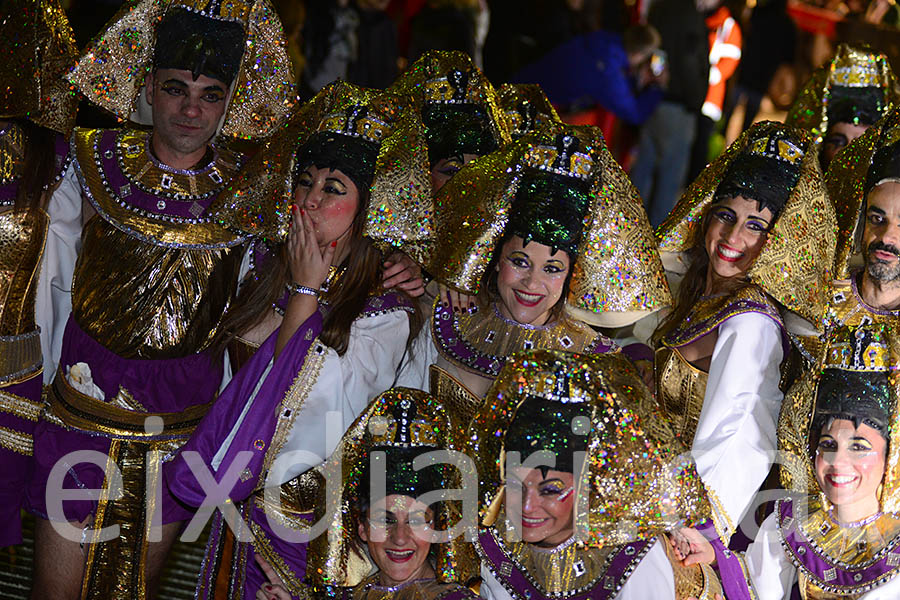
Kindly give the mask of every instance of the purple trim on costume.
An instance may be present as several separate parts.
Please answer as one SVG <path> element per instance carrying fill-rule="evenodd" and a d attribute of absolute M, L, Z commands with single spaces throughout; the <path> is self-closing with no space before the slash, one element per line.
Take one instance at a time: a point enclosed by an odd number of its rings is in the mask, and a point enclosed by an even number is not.
<path fill-rule="evenodd" d="M 325 347 L 316 339 L 322 329 L 322 311 L 315 311 L 291 337 L 254 396 L 258 383 L 273 357 L 278 331 L 273 332 L 228 384 L 187 442 L 173 460 L 164 465 L 164 478 L 171 493 L 187 505 L 195 507 L 221 504 L 226 498 L 208 498 L 184 460 L 183 454 L 188 451 L 197 452 L 208 470 L 215 472 L 215 481 L 220 481 L 240 452 L 251 451 L 251 458 L 245 469 L 249 476 L 242 476 L 228 495 L 234 501 L 242 501 L 251 495 L 259 482 L 264 460 L 281 414 L 279 406 L 303 365 L 309 352 L 325 352 Z M 217 469 L 212 469 L 212 461 L 237 424 L 246 408 L 246 412 Z"/>
<path fill-rule="evenodd" d="M 637 342 L 624 346 L 622 349 L 622 353 L 633 362 L 643 360 L 652 362 L 654 359 L 654 352 L 650 347 L 642 343 Z"/>
<path fill-rule="evenodd" d="M 470 344 L 460 335 L 458 319 L 449 306 L 445 307 L 442 302 L 435 302 L 432 323 L 432 333 L 435 340 L 442 350 L 453 360 L 488 377 L 496 378 L 508 357 L 489 354 L 482 352 Z M 575 351 L 580 350 L 585 353 L 603 354 L 611 351 L 616 346 L 605 343 L 609 338 L 598 334 L 585 349 L 571 349 Z M 514 326 L 534 330 L 547 330 L 556 326 L 534 326 L 515 322 L 507 319 L 497 312 L 498 316 L 504 321 Z"/>
<path fill-rule="evenodd" d="M 711 317 L 692 324 L 685 328 L 674 331 L 664 339 L 665 345 L 674 348 L 678 348 L 691 343 L 707 335 L 730 318 L 749 312 L 753 312 L 766 316 L 775 322 L 782 334 L 782 340 L 784 356 L 790 351 L 790 340 L 788 336 L 782 319 L 776 308 L 771 304 L 743 298 L 738 298 L 724 306 L 720 311 Z"/>
<path fill-rule="evenodd" d="M 415 310 L 412 300 L 407 296 L 401 293 L 389 290 L 378 296 L 370 296 L 366 301 L 361 314 L 359 318 L 366 318 L 383 314 L 399 309 L 411 312 Z"/>
<path fill-rule="evenodd" d="M 175 193 L 168 198 L 146 192 L 128 178 L 119 160 L 118 138 L 122 130 L 103 130 L 95 143 L 94 157 L 107 191 L 110 195 L 129 208 L 143 211 L 151 216 L 164 216 L 177 217 L 192 222 L 203 220 L 190 210 L 194 203 L 199 204 L 205 213 L 218 194 L 210 193 L 203 196 L 185 199 L 175 199 Z M 202 173 L 210 168 L 212 161 L 209 166 L 193 173 Z M 158 204 L 162 201 L 163 205 Z"/>
<path fill-rule="evenodd" d="M 308 542 L 298 542 L 283 538 L 270 525 L 266 514 L 255 502 L 255 498 L 250 498 L 247 502 L 255 503 L 250 507 L 248 520 L 252 523 L 254 537 L 262 533 L 269 549 L 277 554 L 293 575 L 295 579 L 292 583 L 302 582 L 306 575 L 307 554 Z M 263 584 L 270 583 L 255 559 L 255 555 L 259 554 L 265 558 L 265 553 L 258 551 L 258 547 L 263 545 L 257 542 L 247 543 L 235 541 L 235 553 L 243 551 L 243 546 L 247 545 L 246 567 L 243 579 L 243 595 L 238 597 L 248 600 L 255 598 L 257 592 Z M 311 525 L 313 524 L 314 516 L 311 514 L 300 517 Z M 298 536 L 298 531 L 290 531 L 289 535 Z"/>
<path fill-rule="evenodd" d="M 793 513 L 793 505 L 791 499 L 779 499 L 776 504 L 779 532 L 782 538 L 782 544 L 788 556 L 795 565 L 806 573 L 814 583 L 827 591 L 838 593 L 860 593 L 882 585 L 897 575 L 900 564 L 900 538 L 895 538 L 881 553 L 881 558 L 861 568 L 851 568 L 846 565 L 835 564 L 832 560 L 821 555 L 814 543 L 806 539 L 799 527 Z"/>
<path fill-rule="evenodd" d="M 606 573 L 596 581 L 592 588 L 575 593 L 566 593 L 562 596 L 568 600 L 608 600 L 615 597 L 627 581 L 631 574 L 655 542 L 651 540 L 635 542 L 624 545 L 616 554 L 609 563 Z M 479 533 L 478 547 L 481 555 L 487 561 L 489 570 L 505 589 L 518 598 L 526 598 L 530 600 L 554 600 L 556 596 L 547 595 L 536 587 L 529 578 L 518 569 L 513 561 L 508 558 L 502 547 L 498 543 L 492 529 Z"/>
<path fill-rule="evenodd" d="M 716 560 L 716 566 L 726 597 L 730 600 L 751 600 L 752 597 L 745 573 L 737 554 L 728 549 L 716 534 L 715 529 L 711 521 L 707 521 L 696 528 L 709 539 L 715 552 Z"/>

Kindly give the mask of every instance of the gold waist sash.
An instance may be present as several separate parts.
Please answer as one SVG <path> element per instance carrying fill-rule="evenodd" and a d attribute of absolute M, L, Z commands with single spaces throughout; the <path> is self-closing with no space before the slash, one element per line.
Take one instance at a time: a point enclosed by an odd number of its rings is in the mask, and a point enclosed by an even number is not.
<path fill-rule="evenodd" d="M 693 366 L 684 359 L 677 349 L 664 346 L 655 351 L 655 369 L 657 376 L 657 397 L 660 408 L 669 419 L 675 432 L 690 446 L 695 434 L 703 404 L 708 378 L 708 374 Z"/>
<path fill-rule="evenodd" d="M 0 385 L 9 385 L 20 382 L 33 376 L 41 370 L 42 364 L 42 356 L 40 340 L 40 330 L 35 330 L 26 334 L 14 336 L 0 336 Z"/>
<path fill-rule="evenodd" d="M 156 514 L 158 519 L 162 507 L 157 505 L 158 491 L 147 484 L 161 485 L 161 456 L 179 447 L 185 442 L 211 405 L 207 404 L 190 407 L 181 413 L 150 413 L 133 411 L 95 399 L 76 390 L 66 381 L 60 368 L 49 390 L 50 410 L 48 417 L 51 421 L 69 428 L 102 435 L 110 439 L 106 474 L 117 471 L 121 474 L 122 494 L 110 498 L 108 474 L 94 517 L 93 525 L 95 533 L 112 526 L 119 526 L 120 536 L 108 541 L 89 540 L 81 596 L 82 600 L 147 600 L 147 586 L 145 570 L 151 521 L 147 519 L 147 514 Z M 154 417 L 150 427 L 145 427 L 145 420 Z"/>

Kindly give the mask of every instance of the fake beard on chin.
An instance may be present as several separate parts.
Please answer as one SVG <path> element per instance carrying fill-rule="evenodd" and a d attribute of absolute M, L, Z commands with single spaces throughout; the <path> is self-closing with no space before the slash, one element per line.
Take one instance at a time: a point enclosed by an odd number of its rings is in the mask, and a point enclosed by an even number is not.
<path fill-rule="evenodd" d="M 900 260 L 893 264 L 879 260 L 873 256 L 873 253 L 878 250 L 892 253 L 900 257 L 900 253 L 896 248 L 887 246 L 883 244 L 872 244 L 867 247 L 866 256 L 866 270 L 869 276 L 874 280 L 884 283 L 900 280 Z"/>

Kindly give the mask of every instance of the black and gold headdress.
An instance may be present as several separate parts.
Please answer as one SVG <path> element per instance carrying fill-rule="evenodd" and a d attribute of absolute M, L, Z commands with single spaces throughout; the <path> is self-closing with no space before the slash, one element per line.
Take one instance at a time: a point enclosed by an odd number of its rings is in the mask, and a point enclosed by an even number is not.
<path fill-rule="evenodd" d="M 767 241 L 748 273 L 748 278 L 785 306 L 813 323 L 820 323 L 831 282 L 836 232 L 834 210 L 827 196 L 819 162 L 808 133 L 776 122 L 760 122 L 747 130 L 700 174 L 687 188 L 673 210 L 657 231 L 660 253 L 676 255 L 690 250 L 696 243 L 704 215 L 714 201 L 728 195 L 743 195 L 773 209 L 777 216 L 767 235 Z"/>
<path fill-rule="evenodd" d="M 416 457 L 435 450 L 458 450 L 465 425 L 460 415 L 423 391 L 404 388 L 394 388 L 378 396 L 347 430 L 337 448 L 325 465 L 326 477 L 335 477 L 342 482 L 331 503 L 338 511 L 330 516 L 330 531 L 313 539 L 308 549 L 307 578 L 314 588 L 354 586 L 371 570 L 370 560 L 355 549 L 354 539 L 362 508 L 375 499 L 368 492 L 370 468 L 378 468 L 373 461 L 386 461 L 387 494 L 401 494 L 413 497 L 438 489 L 457 489 L 460 483 L 459 474 L 451 465 L 434 463 L 417 470 L 412 465 Z M 436 576 L 439 581 L 465 583 L 470 577 L 478 574 L 478 565 L 469 543 L 460 538 L 446 543 L 434 544 L 432 548 Z M 436 531 L 445 529 L 459 520 L 459 507 L 453 500 L 437 504 L 433 526 Z M 317 520 L 323 517 L 327 502 L 322 502 L 317 509 Z"/>
<path fill-rule="evenodd" d="M 342 82 L 335 82 L 322 90 L 311 100 L 297 109 L 285 126 L 269 138 L 225 192 L 225 206 L 250 207 L 254 210 L 232 210 L 244 218 L 236 225 L 241 230 L 279 240 L 286 235 L 296 170 L 310 164 L 341 169 L 355 182 L 363 198 L 368 191 L 367 217 L 363 233 L 384 249 L 391 247 L 399 248 L 418 261 L 425 261 L 432 232 L 432 200 L 423 130 L 419 116 L 408 98 L 388 92 L 363 88 Z M 261 215 L 273 215 L 267 221 Z"/>
<path fill-rule="evenodd" d="M 816 143 L 821 142 L 831 123 L 839 122 L 872 125 L 896 105 L 900 99 L 900 88 L 886 56 L 865 47 L 856 47 L 841 43 L 833 60 L 816 71 L 801 91 L 788 113 L 785 123 L 811 132 Z"/>
<path fill-rule="evenodd" d="M 810 369 L 794 384 L 786 395 L 778 425 L 778 446 L 782 461 L 781 480 L 785 489 L 808 493 L 815 489 L 814 445 L 823 426 L 833 419 L 847 419 L 857 425 L 864 423 L 876 429 L 888 440 L 887 457 L 881 497 L 881 509 L 886 512 L 900 512 L 900 412 L 897 401 L 900 385 L 897 366 L 900 362 L 900 341 L 893 329 L 882 324 L 872 324 L 851 328 L 841 328 L 838 337 L 814 369 Z"/>
<path fill-rule="evenodd" d="M 457 51 L 428 51 L 400 75 L 389 89 L 397 93 L 410 95 L 420 110 L 426 130 L 429 159 L 432 166 L 440 159 L 470 154 L 484 155 L 510 141 L 509 125 L 505 114 L 500 107 L 496 91 L 484 75 L 467 54 Z"/>
<path fill-rule="evenodd" d="M 287 117 L 296 99 L 291 61 L 288 56 L 282 25 L 270 0 L 225 1 L 221 0 L 129 0 L 87 49 L 68 78 L 89 100 L 123 120 L 128 119 L 141 124 L 152 124 L 149 109 L 142 91 L 155 59 L 159 66 L 177 65 L 198 74 L 205 73 L 231 83 L 232 91 L 222 125 L 222 135 L 249 139 L 267 136 Z"/>
<path fill-rule="evenodd" d="M 577 467 L 564 453 L 580 450 L 587 451 L 580 472 L 573 472 L 576 483 L 576 523 L 587 524 L 581 539 L 589 546 L 613 546 L 653 537 L 682 522 L 695 523 L 711 515 L 706 492 L 695 466 L 665 420 L 655 409 L 652 397 L 629 361 L 618 355 L 582 355 L 542 350 L 519 353 L 508 360 L 487 394 L 485 404 L 472 421 L 467 436 L 466 453 L 475 460 L 481 482 L 482 523 L 488 527 L 497 522 L 504 501 L 505 453 L 518 449 L 524 462 L 530 450 L 551 450 L 564 467 Z"/>
<path fill-rule="evenodd" d="M 526 134 L 534 132 L 550 122 L 562 123 L 559 115 L 538 84 L 515 84 L 505 83 L 498 90 L 500 106 L 505 112 L 510 123 L 513 140 Z"/>
<path fill-rule="evenodd" d="M 544 128 L 466 166 L 443 187 L 435 199 L 436 244 L 428 270 L 438 279 L 455 289 L 475 294 L 500 240 L 509 232 L 570 253 L 574 258 L 567 309 L 585 322 L 603 326 L 623 326 L 672 302 L 649 224 L 638 194 L 630 180 L 609 152 L 598 128 L 550 123 Z"/>
<path fill-rule="evenodd" d="M 78 98 L 63 77 L 74 65 L 78 53 L 72 30 L 58 0 L 26 0 L 21 2 L 7 3 L 0 26 L 0 118 L 26 118 L 40 126 L 68 135 L 74 126 Z"/>

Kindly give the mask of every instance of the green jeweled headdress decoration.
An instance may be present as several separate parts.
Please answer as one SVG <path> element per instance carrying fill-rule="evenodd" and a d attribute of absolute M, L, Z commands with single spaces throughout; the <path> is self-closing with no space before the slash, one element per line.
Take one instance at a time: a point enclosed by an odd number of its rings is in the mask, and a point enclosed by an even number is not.
<path fill-rule="evenodd" d="M 496 92 L 485 76 L 465 53 L 456 51 L 428 51 L 406 70 L 389 89 L 397 93 L 410 95 L 419 107 L 426 130 L 429 159 L 432 166 L 441 159 L 471 154 L 483 155 L 493 151 L 510 141 L 509 126 L 504 112 L 500 109 Z"/>

